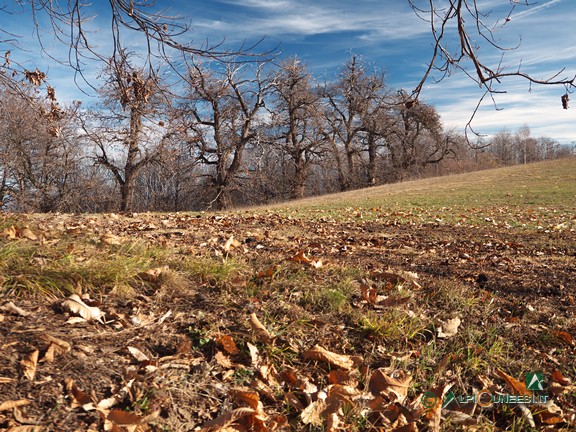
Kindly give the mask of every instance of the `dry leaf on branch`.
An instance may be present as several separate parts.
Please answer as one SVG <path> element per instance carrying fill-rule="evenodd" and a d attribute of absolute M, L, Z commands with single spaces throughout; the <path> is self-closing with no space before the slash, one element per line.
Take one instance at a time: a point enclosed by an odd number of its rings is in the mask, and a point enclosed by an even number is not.
<path fill-rule="evenodd" d="M 343 355 L 331 352 L 323 348 L 318 345 L 316 345 L 311 349 L 302 353 L 303 357 L 309 359 L 326 362 L 334 366 L 340 367 L 348 370 L 354 367 L 355 363 L 351 357 L 347 355 Z"/>
<path fill-rule="evenodd" d="M 103 324 L 103 314 L 98 307 L 89 306 L 76 294 L 71 294 L 67 299 L 62 302 L 62 306 L 67 309 L 73 313 L 80 315 L 86 321 L 94 319 Z"/>

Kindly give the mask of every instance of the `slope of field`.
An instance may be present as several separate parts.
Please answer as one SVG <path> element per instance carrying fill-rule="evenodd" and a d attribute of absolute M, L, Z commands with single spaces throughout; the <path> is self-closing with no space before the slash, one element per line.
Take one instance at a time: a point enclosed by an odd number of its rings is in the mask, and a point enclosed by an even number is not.
<path fill-rule="evenodd" d="M 576 419 L 576 159 L 557 161 L 397 184 L 266 207 L 219 213 L 0 215 L 0 431 L 408 431 L 516 431 L 575 430 Z"/>

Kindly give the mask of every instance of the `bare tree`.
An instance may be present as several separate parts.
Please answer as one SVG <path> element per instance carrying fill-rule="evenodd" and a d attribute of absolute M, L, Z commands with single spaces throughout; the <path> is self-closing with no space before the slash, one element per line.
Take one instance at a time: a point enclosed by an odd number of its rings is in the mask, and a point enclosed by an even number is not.
<path fill-rule="evenodd" d="M 451 135 L 443 133 L 443 129 L 440 117 L 434 107 L 420 102 L 408 102 L 409 96 L 400 90 L 395 98 L 396 102 L 391 105 L 392 116 L 387 117 L 393 120 L 388 122 L 382 132 L 386 138 L 387 146 L 393 166 L 401 176 L 413 168 L 421 168 L 427 165 L 439 163 L 451 152 Z"/>
<path fill-rule="evenodd" d="M 257 138 L 257 126 L 265 98 L 271 89 L 270 82 L 263 75 L 264 63 L 257 64 L 242 64 L 230 63 L 214 65 L 193 62 L 190 66 L 188 79 L 189 91 L 183 112 L 187 129 L 187 139 L 202 163 L 214 168 L 214 172 L 210 176 L 216 192 L 213 203 L 217 209 L 232 207 L 232 193 L 243 167 L 243 159 L 246 146 Z"/>
<path fill-rule="evenodd" d="M 65 109 L 59 108 L 54 100 L 49 101 L 35 95 L 33 87 L 24 85 L 15 93 L 3 87 L 0 92 L 0 203 L 2 208 L 8 205 L 12 210 L 35 211 L 47 211 L 66 210 L 70 209 L 70 201 L 77 185 L 78 173 L 82 152 L 74 143 L 74 129 L 71 122 L 76 106 Z M 29 109 L 29 100 L 35 100 L 37 105 L 42 108 L 41 112 Z"/>
<path fill-rule="evenodd" d="M 349 61 L 342 68 L 339 79 L 331 85 L 325 84 L 323 91 L 327 106 L 326 115 L 327 129 L 326 136 L 332 147 L 337 167 L 341 190 L 347 190 L 358 184 L 357 171 L 357 161 L 362 151 L 362 142 L 368 130 L 369 124 L 368 118 L 376 112 L 376 106 L 381 103 L 385 93 L 384 79 L 381 74 L 367 74 L 365 65 L 354 54 Z M 344 164 L 340 155 L 341 147 L 346 163 Z"/>
<path fill-rule="evenodd" d="M 122 51 L 119 59 L 110 62 L 105 72 L 107 81 L 101 92 L 105 106 L 109 112 L 103 110 L 92 112 L 90 118 L 84 119 L 83 126 L 87 139 L 95 145 L 97 150 L 96 161 L 111 172 L 120 189 L 120 211 L 131 211 L 134 205 L 134 194 L 137 178 L 143 168 L 152 163 L 159 161 L 166 145 L 176 132 L 167 127 L 170 117 L 170 101 L 156 80 L 145 74 L 142 69 L 132 66 L 129 53 Z"/>
<path fill-rule="evenodd" d="M 272 111 L 272 138 L 282 154 L 288 159 L 290 172 L 283 179 L 290 184 L 290 198 L 300 198 L 304 196 L 307 178 L 311 174 L 310 169 L 313 163 L 317 163 L 325 149 L 323 135 L 321 96 L 305 66 L 297 59 L 290 59 L 283 62 L 273 78 L 274 96 Z"/>
<path fill-rule="evenodd" d="M 566 92 L 562 99 L 563 108 L 568 108 L 568 92 L 575 87 L 576 75 L 564 76 L 564 68 L 547 77 L 537 77 L 525 71 L 521 65 L 506 65 L 505 60 L 506 53 L 519 47 L 519 45 L 510 47 L 501 45 L 495 35 L 496 30 L 500 29 L 512 20 L 512 13 L 519 8 L 533 8 L 538 4 L 529 0 L 508 0 L 510 7 L 507 15 L 494 19 L 489 8 L 494 7 L 490 4 L 486 5 L 476 0 L 407 0 L 419 18 L 429 23 L 433 40 L 433 53 L 427 68 L 422 78 L 415 88 L 411 96 L 412 101 L 417 100 L 425 84 L 436 71 L 440 75 L 433 78 L 439 82 L 456 71 L 461 71 L 485 91 L 471 117 L 465 130 L 472 130 L 471 123 L 480 105 L 487 96 L 493 99 L 494 94 L 505 92 L 498 87 L 505 79 L 515 77 L 525 79 L 529 84 L 558 85 L 566 87 Z M 494 49 L 502 54 L 499 60 L 496 64 L 489 64 L 479 54 Z"/>

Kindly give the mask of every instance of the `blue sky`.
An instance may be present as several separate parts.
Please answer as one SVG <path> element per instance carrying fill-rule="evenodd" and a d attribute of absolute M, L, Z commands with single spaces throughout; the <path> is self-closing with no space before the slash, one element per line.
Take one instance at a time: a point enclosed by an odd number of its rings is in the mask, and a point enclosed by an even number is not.
<path fill-rule="evenodd" d="M 278 45 L 284 56 L 299 56 L 318 79 L 332 79 L 351 53 L 361 55 L 368 64 L 384 71 L 390 88 L 412 90 L 424 72 L 431 53 L 431 38 L 428 24 L 417 18 L 406 0 L 252 0 L 179 0 L 175 1 L 159 0 L 157 5 L 172 15 L 186 16 L 191 24 L 191 33 L 185 36 L 199 45 L 207 41 L 214 43 L 224 40 L 224 46 L 233 49 L 245 42 L 250 44 L 264 37 L 260 47 L 266 49 Z M 498 43 L 506 47 L 520 46 L 506 53 L 502 63 L 513 70 L 521 64 L 523 69 L 538 78 L 546 78 L 566 67 L 560 77 L 573 77 L 576 73 L 576 33 L 571 30 L 576 5 L 573 0 L 541 0 L 528 7 L 517 5 L 505 26 L 497 26 L 494 35 Z M 498 89 L 508 93 L 495 95 L 499 110 L 495 110 L 489 98 L 477 114 L 473 126 L 480 132 L 489 134 L 504 128 L 514 131 L 524 125 L 530 126 L 533 136 L 547 136 L 564 143 L 576 142 L 576 94 L 570 110 L 563 110 L 560 103 L 564 87 L 532 86 L 520 79 L 506 79 Z M 25 12 L 14 15 L 0 14 L 0 28 L 21 36 L 20 46 L 25 50 L 13 50 L 12 58 L 29 68 L 33 66 L 48 70 L 49 78 L 61 100 L 88 99 L 75 87 L 72 72 L 40 55 L 36 48 L 29 16 Z M 421 95 L 422 99 L 434 105 L 440 113 L 447 128 L 463 129 L 483 92 L 462 73 L 456 73 L 438 84 L 430 79 Z M 94 0 L 91 12 L 98 14 L 90 24 L 91 37 L 103 52 L 110 48 L 109 17 L 103 12 L 109 1 Z M 502 24 L 509 13 L 511 2 L 507 0 L 477 0 L 482 11 L 491 11 L 485 22 L 490 25 L 496 22 Z M 501 54 L 484 43 L 478 55 L 489 65 L 495 67 L 501 60 Z M 66 47 L 52 42 L 48 31 L 41 38 L 53 55 L 66 58 Z M 129 37 L 123 42 L 138 49 L 141 39 Z M 96 77 L 99 66 L 88 65 L 87 76 Z M 0 43 L 0 49 L 11 49 L 5 44 Z"/>

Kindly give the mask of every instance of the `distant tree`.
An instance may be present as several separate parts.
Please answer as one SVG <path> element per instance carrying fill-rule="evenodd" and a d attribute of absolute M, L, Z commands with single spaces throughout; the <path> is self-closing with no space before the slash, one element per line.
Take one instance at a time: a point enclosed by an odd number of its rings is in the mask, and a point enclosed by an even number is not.
<path fill-rule="evenodd" d="M 400 176 L 414 168 L 420 169 L 431 164 L 437 164 L 454 151 L 451 147 L 453 140 L 451 134 L 444 134 L 440 116 L 436 110 L 430 105 L 413 101 L 404 92 L 399 91 L 395 99 L 395 103 L 391 104 L 391 114 L 388 118 L 393 119 L 387 125 L 383 133 L 385 135 L 392 166 Z"/>
<path fill-rule="evenodd" d="M 45 212 L 70 209 L 75 191 L 78 184 L 78 176 L 83 152 L 76 145 L 74 127 L 72 120 L 76 106 L 64 109 L 60 108 L 54 99 L 41 97 L 29 86 L 23 85 L 15 94 L 12 88 L 4 88 L 0 90 L 0 202 L 1 208 L 7 207 L 13 210 Z M 30 99 L 34 101 L 39 110 L 30 109 Z"/>
<path fill-rule="evenodd" d="M 306 181 L 311 173 L 311 166 L 319 161 L 320 157 L 326 152 L 323 137 L 323 124 L 321 96 L 304 64 L 297 59 L 290 59 L 283 62 L 273 78 L 273 100 L 271 108 L 272 115 L 271 132 L 274 144 L 287 159 L 289 163 L 288 172 L 283 177 L 290 184 L 290 198 L 302 198 L 305 194 Z"/>
<path fill-rule="evenodd" d="M 271 91 L 271 83 L 264 75 L 264 63 L 256 64 L 240 64 L 228 62 L 214 65 L 191 62 L 187 79 L 188 91 L 182 112 L 185 124 L 185 138 L 200 162 L 214 169 L 212 173 L 208 173 L 215 190 L 213 203 L 217 209 L 229 208 L 233 205 L 232 196 L 234 191 L 245 174 L 243 160 L 246 147 L 257 139 L 258 124 L 266 96 Z"/>
<path fill-rule="evenodd" d="M 119 54 L 121 58 L 110 62 L 105 70 L 106 82 L 101 91 L 104 109 L 94 110 L 88 116 L 84 116 L 83 127 L 87 140 L 95 146 L 95 161 L 109 171 L 118 185 L 120 192 L 120 211 L 131 211 L 134 206 L 134 194 L 138 177 L 144 167 L 161 160 L 164 149 L 175 132 L 166 127 L 170 122 L 170 103 L 169 94 L 160 87 L 157 80 L 148 75 L 140 68 L 132 66 L 129 53 L 123 51 Z"/>
<path fill-rule="evenodd" d="M 326 101 L 325 119 L 326 123 L 326 137 L 331 145 L 336 164 L 341 191 L 347 190 L 359 184 L 359 179 L 357 171 L 358 160 L 362 152 L 363 143 L 369 143 L 365 138 L 371 123 L 370 116 L 375 114 L 385 94 L 384 77 L 380 74 L 369 74 L 366 70 L 366 65 L 354 54 L 349 61 L 344 65 L 337 80 L 332 83 L 325 83 L 323 90 L 323 95 Z M 345 163 L 340 156 L 344 156 Z"/>

